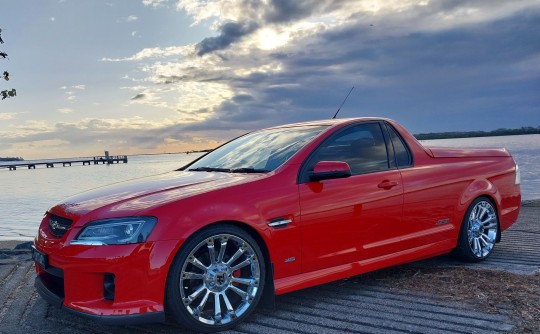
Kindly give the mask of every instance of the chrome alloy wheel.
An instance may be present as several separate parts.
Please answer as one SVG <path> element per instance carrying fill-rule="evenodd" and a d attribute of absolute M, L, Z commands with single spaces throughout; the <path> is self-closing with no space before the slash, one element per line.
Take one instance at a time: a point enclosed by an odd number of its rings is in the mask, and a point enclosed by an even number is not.
<path fill-rule="evenodd" d="M 496 211 L 492 204 L 487 201 L 483 200 L 477 203 L 472 209 L 469 216 L 467 233 L 469 248 L 476 258 L 484 258 L 488 256 L 495 245 L 498 229 L 498 224 Z"/>
<path fill-rule="evenodd" d="M 217 234 L 207 238 L 194 247 L 185 260 L 182 267 L 180 277 L 180 294 L 183 305 L 190 315 L 198 321 L 208 325 L 224 325 L 241 316 L 249 309 L 257 294 L 261 277 L 261 268 L 257 254 L 250 244 L 238 236 L 227 234 Z"/>

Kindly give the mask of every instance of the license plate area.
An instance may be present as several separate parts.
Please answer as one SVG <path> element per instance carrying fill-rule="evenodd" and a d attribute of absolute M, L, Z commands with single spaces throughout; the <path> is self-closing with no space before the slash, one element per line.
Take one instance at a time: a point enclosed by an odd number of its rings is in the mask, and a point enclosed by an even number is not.
<path fill-rule="evenodd" d="M 47 269 L 49 265 L 48 262 L 48 255 L 38 250 L 33 246 L 32 247 L 32 258 L 34 262 L 44 269 Z"/>

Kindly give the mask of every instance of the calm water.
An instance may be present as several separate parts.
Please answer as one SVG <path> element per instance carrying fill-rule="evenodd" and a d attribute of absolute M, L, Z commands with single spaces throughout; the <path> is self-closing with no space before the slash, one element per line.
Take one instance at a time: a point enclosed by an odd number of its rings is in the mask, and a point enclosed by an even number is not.
<path fill-rule="evenodd" d="M 157 155 L 129 156 L 127 165 L 123 163 L 108 165 L 89 165 L 75 164 L 70 167 L 64 167 L 57 165 L 53 168 L 38 167 L 31 170 L 19 168 L 15 171 L 0 169 L 0 240 L 24 240 L 33 239 L 37 232 L 37 228 L 46 210 L 56 203 L 67 197 L 90 189 L 125 180 L 168 172 L 183 166 L 201 154 L 164 154 Z"/>
<path fill-rule="evenodd" d="M 38 167 L 35 171 L 22 168 L 12 171 L 0 168 L 0 240 L 28 240 L 33 238 L 44 213 L 49 207 L 67 197 L 89 189 L 124 180 L 167 172 L 179 168 L 198 156 L 194 154 L 164 154 L 164 155 L 130 156 L 128 164 L 99 165 L 83 166 L 79 164 L 68 167 L 57 166 L 53 168 Z M 520 166 L 522 178 L 522 191 L 523 199 L 540 199 L 540 135 L 528 135 L 526 136 L 516 136 L 439 140 L 423 141 L 423 145 L 432 146 L 465 147 L 506 147 L 514 156 Z"/>

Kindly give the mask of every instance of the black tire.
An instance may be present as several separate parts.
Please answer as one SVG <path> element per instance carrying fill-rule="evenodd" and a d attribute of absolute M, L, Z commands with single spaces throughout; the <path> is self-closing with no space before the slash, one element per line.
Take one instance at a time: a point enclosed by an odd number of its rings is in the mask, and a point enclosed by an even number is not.
<path fill-rule="evenodd" d="M 230 329 L 245 319 L 254 310 L 260 299 L 263 292 L 266 271 L 264 258 L 259 245 L 250 234 L 238 227 L 226 224 L 217 224 L 196 233 L 186 241 L 174 258 L 168 277 L 165 294 L 166 311 L 171 316 L 181 325 L 193 331 L 208 333 Z"/>
<path fill-rule="evenodd" d="M 479 197 L 473 201 L 467 210 L 462 222 L 458 239 L 458 244 L 455 253 L 463 260 L 470 262 L 479 262 L 488 258 L 491 253 L 496 242 L 499 228 L 499 221 L 496 207 L 490 199 L 486 197 Z"/>

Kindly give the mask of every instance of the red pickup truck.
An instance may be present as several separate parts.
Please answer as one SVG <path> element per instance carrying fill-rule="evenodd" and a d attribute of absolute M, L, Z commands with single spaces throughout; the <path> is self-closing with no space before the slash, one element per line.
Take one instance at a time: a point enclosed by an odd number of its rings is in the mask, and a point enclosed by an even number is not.
<path fill-rule="evenodd" d="M 505 149 L 464 149 L 425 148 L 397 122 L 381 118 L 357 118 L 285 125 L 253 132 L 232 140 L 177 171 L 96 189 L 67 199 L 48 210 L 39 228 L 33 252 L 37 273 L 35 285 L 39 293 L 52 304 L 107 324 L 122 324 L 164 321 L 166 312 L 181 324 L 196 331 L 209 332 L 229 329 L 249 315 L 259 302 L 271 303 L 273 296 L 386 267 L 452 252 L 467 261 L 481 261 L 488 257 L 504 231 L 516 221 L 520 207 L 520 178 L 518 166 Z"/>

